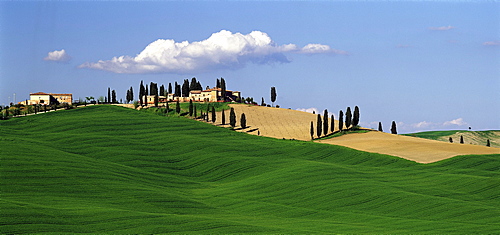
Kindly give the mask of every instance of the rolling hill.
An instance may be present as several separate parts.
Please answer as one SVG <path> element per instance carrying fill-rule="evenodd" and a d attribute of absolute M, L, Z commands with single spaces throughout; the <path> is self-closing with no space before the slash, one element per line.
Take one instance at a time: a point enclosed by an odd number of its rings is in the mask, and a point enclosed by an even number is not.
<path fill-rule="evenodd" d="M 452 130 L 448 131 L 431 131 L 414 133 L 405 135 L 410 136 L 440 141 L 445 142 L 449 142 L 450 136 L 455 143 L 459 143 L 461 136 L 463 136 L 465 144 L 470 144 L 482 146 L 486 145 L 488 138 L 490 141 L 490 146 L 493 147 L 500 148 L 500 130 L 480 131 L 464 131 Z"/>
<path fill-rule="evenodd" d="M 500 155 L 461 156 L 429 164 L 421 164 L 392 156 L 363 152 L 339 146 L 300 141 L 274 139 L 243 134 L 185 118 L 160 116 L 150 113 L 112 106 L 94 106 L 12 119 L 0 122 L 0 233 L 180 233 L 185 234 L 228 233 L 493 233 L 500 231 Z"/>

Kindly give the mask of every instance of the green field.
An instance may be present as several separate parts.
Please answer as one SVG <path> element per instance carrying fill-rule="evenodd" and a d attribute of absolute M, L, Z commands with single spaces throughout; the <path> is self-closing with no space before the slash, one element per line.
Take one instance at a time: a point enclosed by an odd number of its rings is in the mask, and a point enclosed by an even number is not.
<path fill-rule="evenodd" d="M 500 148 L 500 130 L 478 131 L 449 130 L 447 131 L 431 131 L 421 132 L 409 134 L 404 135 L 410 136 L 428 139 L 441 141 L 445 142 L 449 142 L 449 137 L 453 137 L 454 142 L 458 143 L 461 135 L 465 138 L 464 142 L 467 144 L 486 145 L 487 140 L 490 140 L 491 147 L 495 147 Z"/>
<path fill-rule="evenodd" d="M 0 121 L 0 233 L 180 233 L 302 233 L 498 233 L 500 226 L 500 155 L 462 156 L 431 164 L 420 164 L 395 157 L 357 151 L 343 147 L 308 142 L 274 139 L 244 134 L 181 117 L 167 117 L 114 106 L 92 106 Z"/>

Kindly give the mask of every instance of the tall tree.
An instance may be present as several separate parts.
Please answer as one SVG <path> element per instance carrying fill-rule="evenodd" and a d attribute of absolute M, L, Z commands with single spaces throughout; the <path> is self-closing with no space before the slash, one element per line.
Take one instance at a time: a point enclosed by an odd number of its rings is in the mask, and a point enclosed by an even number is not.
<path fill-rule="evenodd" d="M 345 122 L 347 130 L 348 129 L 351 127 L 352 121 L 352 115 L 350 107 L 347 107 L 346 113 L 346 117 Z"/>
<path fill-rule="evenodd" d="M 182 96 L 184 97 L 188 97 L 189 95 L 189 80 L 187 79 L 185 79 L 183 84 L 182 87 Z"/>
<path fill-rule="evenodd" d="M 272 105 L 274 108 L 274 103 L 276 100 L 277 95 L 276 90 L 276 88 L 275 87 L 271 87 L 271 97 Z"/>
<path fill-rule="evenodd" d="M 392 121 L 391 129 L 391 133 L 393 134 L 397 134 L 397 130 L 396 123 L 395 121 Z"/>
<path fill-rule="evenodd" d="M 165 88 L 163 84 L 160 86 L 159 95 L 164 96 L 165 96 Z"/>
<path fill-rule="evenodd" d="M 234 109 L 235 108 L 231 108 L 230 113 L 230 124 L 233 129 L 236 125 L 236 115 Z"/>
<path fill-rule="evenodd" d="M 378 127 L 378 131 L 383 132 L 382 125 L 381 121 L 380 123 L 379 121 Z"/>
<path fill-rule="evenodd" d="M 216 88 L 221 88 L 221 83 L 219 79 L 217 79 L 216 84 Z"/>
<path fill-rule="evenodd" d="M 329 126 L 328 117 L 328 113 L 327 109 L 324 110 L 323 119 L 323 134 L 326 135 L 328 134 L 328 124 Z"/>
<path fill-rule="evenodd" d="M 147 106 L 147 97 L 149 95 L 148 86 L 146 83 L 145 88 L 145 95 L 144 93 L 145 97 L 146 95 L 145 100 Z"/>
<path fill-rule="evenodd" d="M 356 128 L 358 126 L 359 122 L 359 110 L 358 106 L 355 106 L 354 111 L 352 122 L 353 127 Z"/>
<path fill-rule="evenodd" d="M 452 143 L 453 143 L 453 141 L 452 137 L 449 137 L 449 142 Z"/>
<path fill-rule="evenodd" d="M 113 103 L 117 103 L 116 95 L 116 91 L 114 90 L 112 90 L 112 92 L 111 96 L 112 94 L 111 98 L 112 96 L 111 102 Z"/>
<path fill-rule="evenodd" d="M 244 129 L 246 128 L 246 117 L 244 113 L 241 114 L 240 124 L 243 130 Z"/>
<path fill-rule="evenodd" d="M 145 88 L 143 84 L 143 81 L 141 80 L 139 91 L 139 101 L 141 106 L 143 106 L 143 97 L 145 94 Z"/>
<path fill-rule="evenodd" d="M 174 96 L 177 97 L 181 97 L 181 89 L 180 85 L 176 82 L 175 83 L 175 91 Z"/>
<path fill-rule="evenodd" d="M 179 114 L 181 110 L 179 100 L 177 100 L 176 105 L 176 113 Z"/>
<path fill-rule="evenodd" d="M 193 109 L 194 115 L 193 115 L 196 119 L 197 115 L 197 105 L 194 105 L 194 111 Z"/>
<path fill-rule="evenodd" d="M 226 100 L 226 83 L 224 79 L 225 78 L 221 78 L 221 98 L 224 103 Z"/>
<path fill-rule="evenodd" d="M 222 113 L 221 117 L 222 115 L 221 120 L 222 118 L 221 123 L 223 125 L 227 124 L 225 122 L 225 112 L 223 108 Z"/>
<path fill-rule="evenodd" d="M 321 136 L 322 132 L 322 119 L 320 114 L 317 114 L 317 134 L 318 138 Z"/>
<path fill-rule="evenodd" d="M 463 134 L 462 136 L 461 134 L 460 139 L 460 144 L 464 144 Z"/>
<path fill-rule="evenodd" d="M 486 146 L 489 147 L 490 147 L 490 140 L 488 138 L 487 141 Z"/>
<path fill-rule="evenodd" d="M 159 101 L 159 96 L 158 95 L 154 95 L 154 103 L 155 107 L 158 107 Z"/>
<path fill-rule="evenodd" d="M 216 121 L 216 111 L 214 106 L 212 106 L 212 122 L 215 123 Z"/>
<path fill-rule="evenodd" d="M 111 102 L 111 91 L 109 86 L 108 89 L 108 94 L 106 102 L 109 103 Z"/>
<path fill-rule="evenodd" d="M 262 96 L 261 105 L 261 106 L 265 106 L 265 102 L 263 97 Z"/>
<path fill-rule="evenodd" d="M 172 85 L 173 84 L 169 83 L 168 88 L 168 94 L 173 94 Z"/>
<path fill-rule="evenodd" d="M 310 131 L 311 139 L 314 139 L 314 128 L 313 121 L 311 121 Z"/>
<path fill-rule="evenodd" d="M 189 116 L 193 116 L 194 109 L 192 100 L 190 100 L 189 103 Z"/>
<path fill-rule="evenodd" d="M 189 85 L 189 89 L 190 91 L 195 90 L 199 90 L 198 87 L 198 83 L 196 78 L 194 76 L 191 80 L 191 81 Z"/>
<path fill-rule="evenodd" d="M 334 117 L 334 116 L 335 115 L 331 114 L 331 125 L 330 126 L 332 134 L 333 133 L 335 128 Z"/>
<path fill-rule="evenodd" d="M 340 110 L 339 115 L 339 131 L 342 131 L 343 129 L 344 122 L 343 121 L 343 117 L 344 115 L 342 110 Z"/>

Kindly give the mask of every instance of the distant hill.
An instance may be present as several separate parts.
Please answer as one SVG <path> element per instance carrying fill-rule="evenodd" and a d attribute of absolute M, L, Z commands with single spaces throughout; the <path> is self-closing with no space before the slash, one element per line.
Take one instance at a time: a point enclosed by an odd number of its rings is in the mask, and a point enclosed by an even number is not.
<path fill-rule="evenodd" d="M 449 131 L 431 131 L 414 133 L 410 134 L 406 134 L 407 136 L 411 136 L 428 139 L 436 140 L 445 142 L 449 142 L 450 136 L 455 144 L 460 142 L 460 136 L 463 136 L 465 144 L 469 144 L 485 146 L 488 138 L 490 141 L 490 146 L 493 147 L 500 148 L 500 130 L 480 131 L 465 131 L 451 130 Z"/>
<path fill-rule="evenodd" d="M 168 117 L 121 107 L 100 105 L 0 121 L 0 234 L 45 233 L 59 234 L 63 233 L 150 234 L 172 233 L 181 234 L 225 234 L 244 233 L 263 234 L 389 233 L 447 233 L 492 234 L 500 231 L 500 155 L 460 156 L 429 164 L 421 164 L 396 157 L 359 151 L 344 147 L 310 142 L 264 138 L 237 132 L 181 117 Z"/>

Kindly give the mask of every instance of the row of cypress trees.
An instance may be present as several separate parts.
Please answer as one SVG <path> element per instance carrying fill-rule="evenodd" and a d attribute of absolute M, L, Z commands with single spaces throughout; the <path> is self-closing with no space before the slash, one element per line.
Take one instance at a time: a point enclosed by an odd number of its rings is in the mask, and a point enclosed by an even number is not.
<path fill-rule="evenodd" d="M 345 124 L 344 122 L 344 114 L 342 110 L 339 111 L 339 115 L 338 130 L 342 131 L 345 129 L 350 130 L 358 128 L 359 120 L 359 110 L 358 106 L 355 106 L 354 113 L 351 112 L 351 108 L 347 107 L 345 116 Z M 322 135 L 326 136 L 328 134 L 329 128 L 331 133 L 335 133 L 334 115 L 332 114 L 330 118 L 330 126 L 328 119 L 328 111 L 329 110 L 325 109 L 322 118 L 320 114 L 317 114 L 316 131 L 316 135 L 319 139 Z M 311 122 L 310 133 L 312 139 L 314 139 L 315 130 L 313 122 Z M 346 125 L 344 129 L 344 124 Z"/>

